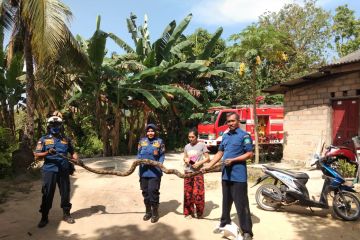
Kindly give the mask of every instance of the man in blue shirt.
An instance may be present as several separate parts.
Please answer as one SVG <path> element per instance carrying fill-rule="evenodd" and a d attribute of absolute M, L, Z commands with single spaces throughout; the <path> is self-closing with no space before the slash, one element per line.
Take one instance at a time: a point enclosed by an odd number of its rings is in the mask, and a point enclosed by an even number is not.
<path fill-rule="evenodd" d="M 162 172 L 160 168 L 154 166 L 142 164 L 139 169 L 140 183 L 141 188 L 145 206 L 146 210 L 143 220 L 146 221 L 150 219 L 152 223 L 158 222 L 159 217 L 158 210 L 159 202 L 159 198 L 160 192 L 159 192 L 162 174 Z M 146 127 L 146 137 L 141 138 L 138 145 L 138 150 L 137 159 L 147 159 L 163 163 L 165 158 L 165 147 L 164 143 L 162 139 L 156 136 L 156 126 L 153 124 L 148 124 Z"/>
<path fill-rule="evenodd" d="M 248 133 L 239 128 L 239 117 L 235 112 L 227 113 L 227 124 L 230 131 L 223 135 L 222 141 L 216 154 L 208 166 L 203 168 L 203 171 L 213 166 L 222 159 L 222 189 L 223 197 L 221 223 L 219 227 L 222 228 L 231 223 L 230 213 L 233 201 L 235 205 L 240 223 L 240 227 L 244 240 L 251 240 L 253 235 L 252 230 L 252 223 L 247 192 L 247 175 L 246 160 L 251 158 L 253 155 L 253 147 L 251 138 Z"/>
<path fill-rule="evenodd" d="M 70 139 L 64 136 L 62 122 L 62 118 L 58 116 L 51 116 L 47 121 L 47 127 L 48 133 L 39 139 L 34 154 L 36 158 L 44 158 L 44 163 L 42 169 L 43 184 L 42 189 L 42 202 L 40 208 L 40 212 L 42 213 L 42 217 L 38 225 L 39 228 L 45 227 L 48 222 L 48 213 L 51 208 L 55 190 L 56 184 L 58 185 L 61 197 L 61 207 L 63 210 L 63 220 L 71 224 L 75 222 L 70 214 L 70 210 L 72 205 L 70 202 L 70 180 L 69 176 L 74 170 L 74 166 L 65 158 L 69 152 L 72 158 L 80 162 L 77 155 L 74 150 L 73 146 Z"/>

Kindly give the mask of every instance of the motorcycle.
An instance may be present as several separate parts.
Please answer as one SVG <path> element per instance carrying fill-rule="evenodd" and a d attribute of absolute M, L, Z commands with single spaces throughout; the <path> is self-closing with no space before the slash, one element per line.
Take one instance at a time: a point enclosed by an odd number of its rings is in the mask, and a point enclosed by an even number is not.
<path fill-rule="evenodd" d="M 270 179 L 274 180 L 273 184 L 265 184 L 260 186 L 257 190 L 255 196 L 257 204 L 262 210 L 275 211 L 283 206 L 296 205 L 307 207 L 313 207 L 325 209 L 329 209 L 328 199 L 328 195 L 333 196 L 333 201 L 332 205 L 334 211 L 337 216 L 347 221 L 354 221 L 360 218 L 360 201 L 354 193 L 356 193 L 353 186 L 347 184 L 345 180 L 338 171 L 330 167 L 329 158 L 316 156 L 312 166 L 316 165 L 322 170 L 324 181 L 319 201 L 311 200 L 306 185 L 308 181 L 309 177 L 307 173 L 298 172 L 294 172 L 273 167 L 264 165 L 263 170 L 265 174 L 257 179 L 256 183 L 252 187 L 257 185 L 266 179 Z"/>
<path fill-rule="evenodd" d="M 337 146 L 331 145 L 327 147 L 325 153 L 324 152 L 324 157 L 326 157 L 331 164 L 330 165 L 331 167 L 336 169 L 338 168 L 339 160 L 344 160 L 348 163 L 353 164 L 355 167 L 355 178 L 359 178 L 356 180 L 359 181 L 360 175 L 360 171 L 359 167 L 360 155 L 359 157 L 360 151 L 360 137 L 358 136 L 357 136 L 352 138 L 355 147 L 355 151 L 352 149 L 346 146 Z M 351 143 L 351 141 L 349 141 L 342 144 L 347 145 Z"/>

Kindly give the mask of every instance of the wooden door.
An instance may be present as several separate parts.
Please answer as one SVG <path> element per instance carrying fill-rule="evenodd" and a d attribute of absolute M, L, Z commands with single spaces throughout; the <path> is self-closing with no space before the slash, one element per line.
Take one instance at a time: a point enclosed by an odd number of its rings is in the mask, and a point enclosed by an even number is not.
<path fill-rule="evenodd" d="M 332 141 L 334 145 L 343 145 L 344 142 L 351 140 L 351 138 L 358 135 L 359 125 L 359 99 L 349 99 L 345 100 L 335 100 L 332 105 L 333 109 L 332 133 Z"/>

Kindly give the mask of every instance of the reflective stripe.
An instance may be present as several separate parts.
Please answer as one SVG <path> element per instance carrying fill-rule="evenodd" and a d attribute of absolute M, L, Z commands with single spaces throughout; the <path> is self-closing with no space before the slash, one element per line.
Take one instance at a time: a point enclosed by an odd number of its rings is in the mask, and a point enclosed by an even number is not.
<path fill-rule="evenodd" d="M 283 131 L 268 131 L 271 133 L 278 133 L 281 134 L 285 132 Z"/>
<path fill-rule="evenodd" d="M 270 119 L 270 124 L 283 124 L 283 119 Z"/>

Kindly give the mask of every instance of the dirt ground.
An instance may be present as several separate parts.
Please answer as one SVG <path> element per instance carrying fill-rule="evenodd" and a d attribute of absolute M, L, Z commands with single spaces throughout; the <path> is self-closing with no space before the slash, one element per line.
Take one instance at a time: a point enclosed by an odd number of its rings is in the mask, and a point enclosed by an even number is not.
<path fill-rule="evenodd" d="M 41 180 L 34 181 L 27 191 L 18 192 L 11 195 L 6 203 L 0 205 L 4 212 L 0 213 L 0 240 L 7 239 L 118 239 L 135 240 L 142 239 L 151 240 L 160 239 L 183 240 L 214 240 L 225 239 L 220 235 L 211 232 L 218 223 L 221 212 L 221 196 L 220 173 L 206 174 L 206 207 L 204 219 L 185 219 L 182 214 L 183 190 L 183 180 L 178 178 L 174 175 L 163 175 L 161 186 L 160 221 L 154 224 L 142 220 L 144 210 L 137 172 L 128 177 L 106 176 L 95 175 L 78 168 L 77 172 L 72 179 L 72 194 L 71 201 L 73 205 L 72 212 L 77 223 L 71 225 L 61 221 L 62 213 L 59 201 L 60 197 L 57 190 L 52 209 L 49 216 L 50 222 L 44 229 L 38 229 L 37 224 L 40 218 L 39 209 L 41 194 Z M 314 209 L 314 213 L 307 209 L 296 207 L 287 207 L 286 211 L 270 212 L 263 211 L 257 207 L 254 195 L 257 188 L 249 188 L 249 197 L 253 223 L 254 239 L 269 240 L 325 239 L 329 240 L 336 239 L 360 239 L 360 221 L 354 222 L 345 222 L 332 217 L 332 210 L 324 210 Z M 89 159 L 84 162 L 90 166 L 97 168 L 114 167 L 119 170 L 127 169 L 133 159 L 132 157 L 117 157 L 104 159 Z M 318 198 L 322 183 L 320 171 L 309 171 L 311 179 L 308 183 L 310 194 Z M 165 167 L 182 169 L 180 154 L 167 154 Z M 232 217 L 234 222 L 239 223 L 233 206 Z"/>

